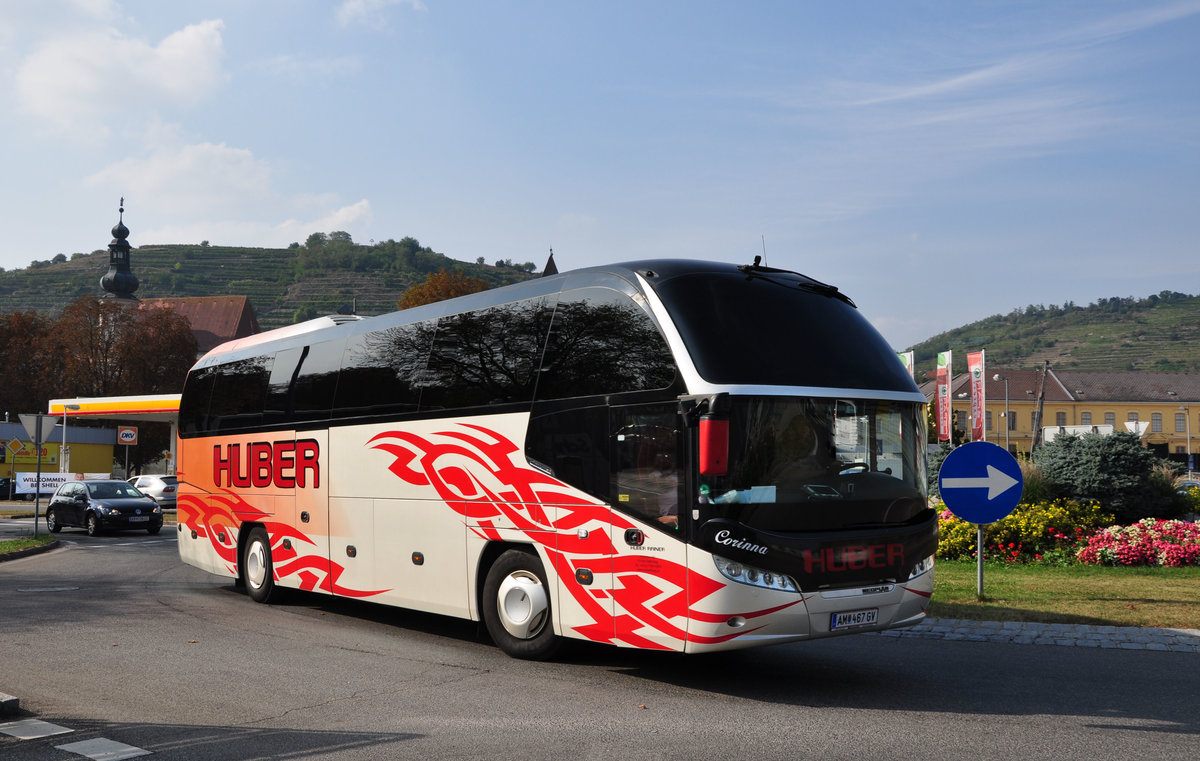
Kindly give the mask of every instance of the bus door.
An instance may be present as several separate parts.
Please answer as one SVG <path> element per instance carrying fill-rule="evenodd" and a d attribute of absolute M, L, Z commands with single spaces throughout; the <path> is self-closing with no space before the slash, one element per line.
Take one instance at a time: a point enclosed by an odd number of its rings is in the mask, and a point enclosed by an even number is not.
<path fill-rule="evenodd" d="M 684 455 L 681 419 L 676 402 L 611 408 L 610 418 L 613 479 L 612 483 L 613 509 L 611 539 L 615 551 L 610 591 L 618 644 L 681 651 L 687 638 L 688 582 L 686 543 L 682 540 L 688 516 L 681 514 L 684 475 L 679 458 Z"/>

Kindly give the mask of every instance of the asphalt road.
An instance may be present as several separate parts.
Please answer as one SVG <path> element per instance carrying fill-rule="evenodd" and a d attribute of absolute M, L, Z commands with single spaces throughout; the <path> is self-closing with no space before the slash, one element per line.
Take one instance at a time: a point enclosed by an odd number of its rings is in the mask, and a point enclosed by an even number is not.
<path fill-rule="evenodd" d="M 312 596 L 297 596 L 282 605 L 256 606 L 229 582 L 178 563 L 173 532 L 92 537 L 67 529 L 59 550 L 0 564 L 0 691 L 20 697 L 24 715 L 71 732 L 25 740 L 0 733 L 0 760 L 78 759 L 97 742 L 116 742 L 167 759 L 525 759 L 795 759 L 1177 759 L 1194 757 L 1200 744 L 1200 654 L 872 636 L 859 636 L 701 657 L 656 654 L 585 645 L 571 646 L 556 663 L 529 663 L 509 659 L 489 644 L 474 623 Z"/>

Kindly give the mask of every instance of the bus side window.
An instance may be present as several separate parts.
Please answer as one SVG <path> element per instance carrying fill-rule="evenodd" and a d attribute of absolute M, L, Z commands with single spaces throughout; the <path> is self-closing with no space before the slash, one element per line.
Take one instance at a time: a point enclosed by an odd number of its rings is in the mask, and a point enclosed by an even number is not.
<path fill-rule="evenodd" d="M 204 434 L 209 430 L 209 409 L 216 373 L 215 367 L 191 371 L 185 381 L 185 392 L 182 397 L 179 413 L 179 433 L 184 436 Z"/>
<path fill-rule="evenodd" d="M 263 423 L 267 425 L 285 424 L 292 420 L 293 402 L 290 391 L 294 378 L 299 369 L 299 365 L 309 347 L 296 347 L 279 351 L 276 355 L 270 374 L 264 406 Z"/>
<path fill-rule="evenodd" d="M 329 419 L 338 381 L 345 340 L 339 340 L 316 343 L 308 347 L 292 386 L 292 417 L 296 421 Z"/>
<path fill-rule="evenodd" d="M 609 501 L 610 469 L 607 440 L 608 408 L 602 405 L 583 408 L 560 410 L 547 413 L 535 409 L 529 424 L 526 442 L 526 455 L 533 464 L 563 482 L 580 489 L 602 500 Z"/>
<path fill-rule="evenodd" d="M 545 297 L 510 303 L 475 312 L 468 312 L 440 318 L 427 367 L 421 401 L 421 410 L 457 409 L 508 404 L 528 404 L 532 398 L 554 302 Z"/>
<path fill-rule="evenodd" d="M 537 400 L 550 400 L 634 391 L 666 389 L 674 382 L 676 375 L 674 359 L 657 326 L 629 295 L 610 288 L 589 287 L 563 293 L 554 314 L 538 380 Z"/>
<path fill-rule="evenodd" d="M 678 527 L 679 492 L 683 481 L 678 461 L 679 441 L 676 404 L 672 403 L 612 409 L 614 465 L 613 479 L 616 507 L 662 528 L 673 529 Z"/>
<path fill-rule="evenodd" d="M 251 428 L 261 425 L 267 397 L 267 391 L 274 355 L 269 355 L 240 360 L 216 367 L 207 429 L 227 431 Z"/>
<path fill-rule="evenodd" d="M 350 337 L 346 342 L 340 375 L 336 384 L 335 417 L 348 417 L 417 412 L 420 395 L 420 377 L 425 369 L 436 326 L 435 322 L 421 322 L 388 328 Z"/>

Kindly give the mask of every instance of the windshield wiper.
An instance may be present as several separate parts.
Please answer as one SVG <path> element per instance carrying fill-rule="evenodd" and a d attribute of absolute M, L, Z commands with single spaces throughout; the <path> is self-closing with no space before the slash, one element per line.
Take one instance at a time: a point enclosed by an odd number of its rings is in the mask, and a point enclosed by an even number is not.
<path fill-rule="evenodd" d="M 759 279 L 788 288 L 795 287 L 824 296 L 838 299 L 853 307 L 857 308 L 855 303 L 835 286 L 817 280 L 801 273 L 761 265 L 761 256 L 755 255 L 753 264 L 738 266 L 738 270 L 751 278 Z M 769 276 L 773 274 L 782 274 L 793 275 L 806 279 L 802 281 L 779 280 Z"/>

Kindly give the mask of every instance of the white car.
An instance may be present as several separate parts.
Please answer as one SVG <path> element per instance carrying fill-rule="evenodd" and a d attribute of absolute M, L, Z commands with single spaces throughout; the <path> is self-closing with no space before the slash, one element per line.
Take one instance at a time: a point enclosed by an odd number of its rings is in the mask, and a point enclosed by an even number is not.
<path fill-rule="evenodd" d="M 129 479 L 129 483 L 156 502 L 164 509 L 175 509 L 177 502 L 177 478 L 173 475 L 141 475 Z"/>

